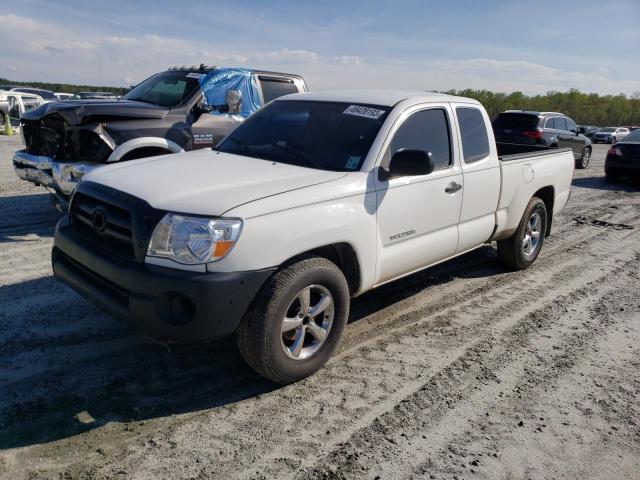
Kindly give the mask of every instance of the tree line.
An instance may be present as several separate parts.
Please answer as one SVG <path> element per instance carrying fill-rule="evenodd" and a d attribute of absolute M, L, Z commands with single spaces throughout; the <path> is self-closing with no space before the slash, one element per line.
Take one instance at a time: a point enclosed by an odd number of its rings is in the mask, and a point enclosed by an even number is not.
<path fill-rule="evenodd" d="M 37 82 L 24 82 L 12 81 L 4 78 L 0 78 L 0 84 L 5 84 L 19 86 L 38 88 L 64 93 L 76 93 L 84 91 L 96 91 L 113 93 L 117 95 L 121 95 L 125 93 L 129 90 L 128 88 L 90 85 L 77 85 L 61 83 Z"/>
<path fill-rule="evenodd" d="M 473 98 L 481 102 L 487 110 L 492 119 L 502 111 L 511 109 L 541 111 L 555 111 L 564 113 L 581 125 L 611 126 L 632 125 L 640 125 L 640 92 L 635 93 L 629 97 L 623 94 L 615 95 L 600 95 L 596 93 L 584 93 L 572 88 L 567 92 L 551 91 L 543 95 L 528 96 L 520 92 L 504 93 L 485 90 L 463 89 L 465 90 L 451 90 L 445 93 Z M 103 91 L 121 95 L 127 92 L 128 88 L 85 85 L 76 85 L 60 83 L 36 82 L 15 82 L 0 77 L 0 84 L 8 84 L 41 88 L 57 92 L 76 93 L 82 91 Z"/>
<path fill-rule="evenodd" d="M 539 111 L 551 111 L 560 112 L 568 116 L 581 125 L 610 126 L 635 125 L 640 126 L 640 92 L 635 93 L 629 97 L 623 94 L 615 95 L 601 95 L 594 93 L 583 93 L 575 89 L 565 92 L 551 91 L 543 95 L 527 96 L 521 92 L 503 93 L 481 90 L 467 89 L 463 90 L 452 90 L 446 93 L 473 98 L 481 102 L 493 119 L 500 112 L 511 109 Z"/>

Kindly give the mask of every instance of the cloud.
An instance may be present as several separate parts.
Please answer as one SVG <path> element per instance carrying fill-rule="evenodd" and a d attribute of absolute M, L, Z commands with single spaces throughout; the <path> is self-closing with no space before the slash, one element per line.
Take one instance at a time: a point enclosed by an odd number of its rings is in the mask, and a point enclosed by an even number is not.
<path fill-rule="evenodd" d="M 354 55 L 341 55 L 333 57 L 333 61 L 339 64 L 344 65 L 361 65 L 365 62 L 362 57 Z"/>
<path fill-rule="evenodd" d="M 172 65 L 188 65 L 204 63 L 212 65 L 251 67 L 302 74 L 312 89 L 361 88 L 440 90 L 471 88 L 534 93 L 573 88 L 603 93 L 640 92 L 640 80 L 619 78 L 602 65 L 587 69 L 568 68 L 533 62 L 525 58 L 494 58 L 482 56 L 468 58 L 408 59 L 397 56 L 388 58 L 367 55 L 366 62 L 363 56 L 341 51 L 345 42 L 315 41 L 327 51 L 320 52 L 307 48 L 274 47 L 243 43 L 243 37 L 213 36 L 205 41 L 160 35 L 155 33 L 116 35 L 101 32 L 79 33 L 54 24 L 16 15 L 0 15 L 0 44 L 4 45 L 3 60 L 0 69 L 14 80 L 32 80 L 96 84 L 101 81 L 103 85 L 128 86 Z"/>

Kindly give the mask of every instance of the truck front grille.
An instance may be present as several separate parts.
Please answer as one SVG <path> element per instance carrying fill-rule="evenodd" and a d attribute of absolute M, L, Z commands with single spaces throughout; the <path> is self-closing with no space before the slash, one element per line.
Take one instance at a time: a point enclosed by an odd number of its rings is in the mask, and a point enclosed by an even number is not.
<path fill-rule="evenodd" d="M 120 207 L 76 191 L 70 209 L 70 216 L 73 227 L 80 235 L 102 249 L 130 260 L 135 260 L 135 255 L 131 213 L 127 210 Z"/>

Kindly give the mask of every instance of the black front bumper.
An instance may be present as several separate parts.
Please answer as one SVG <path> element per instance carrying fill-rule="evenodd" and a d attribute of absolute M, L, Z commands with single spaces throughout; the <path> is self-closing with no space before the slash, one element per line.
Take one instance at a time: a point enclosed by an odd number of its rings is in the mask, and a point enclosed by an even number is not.
<path fill-rule="evenodd" d="M 276 268 L 256 271 L 220 273 L 191 272 L 124 260 L 96 249 L 94 245 L 76 234 L 65 217 L 59 221 L 56 228 L 52 259 L 54 275 L 105 311 L 123 322 L 138 334 L 166 343 L 202 343 L 230 336 L 234 331 L 253 298 Z"/>
<path fill-rule="evenodd" d="M 606 174 L 621 175 L 640 175 L 640 160 L 625 159 L 621 159 L 617 157 L 613 156 L 607 156 L 605 163 L 604 169 Z"/>

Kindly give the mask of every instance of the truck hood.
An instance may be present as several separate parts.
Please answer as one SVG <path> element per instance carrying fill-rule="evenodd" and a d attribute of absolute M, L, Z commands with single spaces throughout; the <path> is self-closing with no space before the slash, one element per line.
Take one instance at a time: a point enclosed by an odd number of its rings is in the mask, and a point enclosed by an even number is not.
<path fill-rule="evenodd" d="M 218 216 L 235 207 L 264 198 L 344 178 L 346 173 L 307 168 L 204 149 L 188 152 L 119 163 L 99 168 L 86 175 L 83 180 L 99 183 L 143 199 L 155 208 L 179 213 Z"/>
<path fill-rule="evenodd" d="M 78 101 L 50 102 L 27 112 L 21 117 L 27 120 L 37 120 L 54 113 L 60 114 L 70 125 L 79 125 L 89 123 L 137 118 L 138 119 L 161 119 L 171 110 L 169 108 L 135 101 L 125 100 L 80 100 Z"/>

